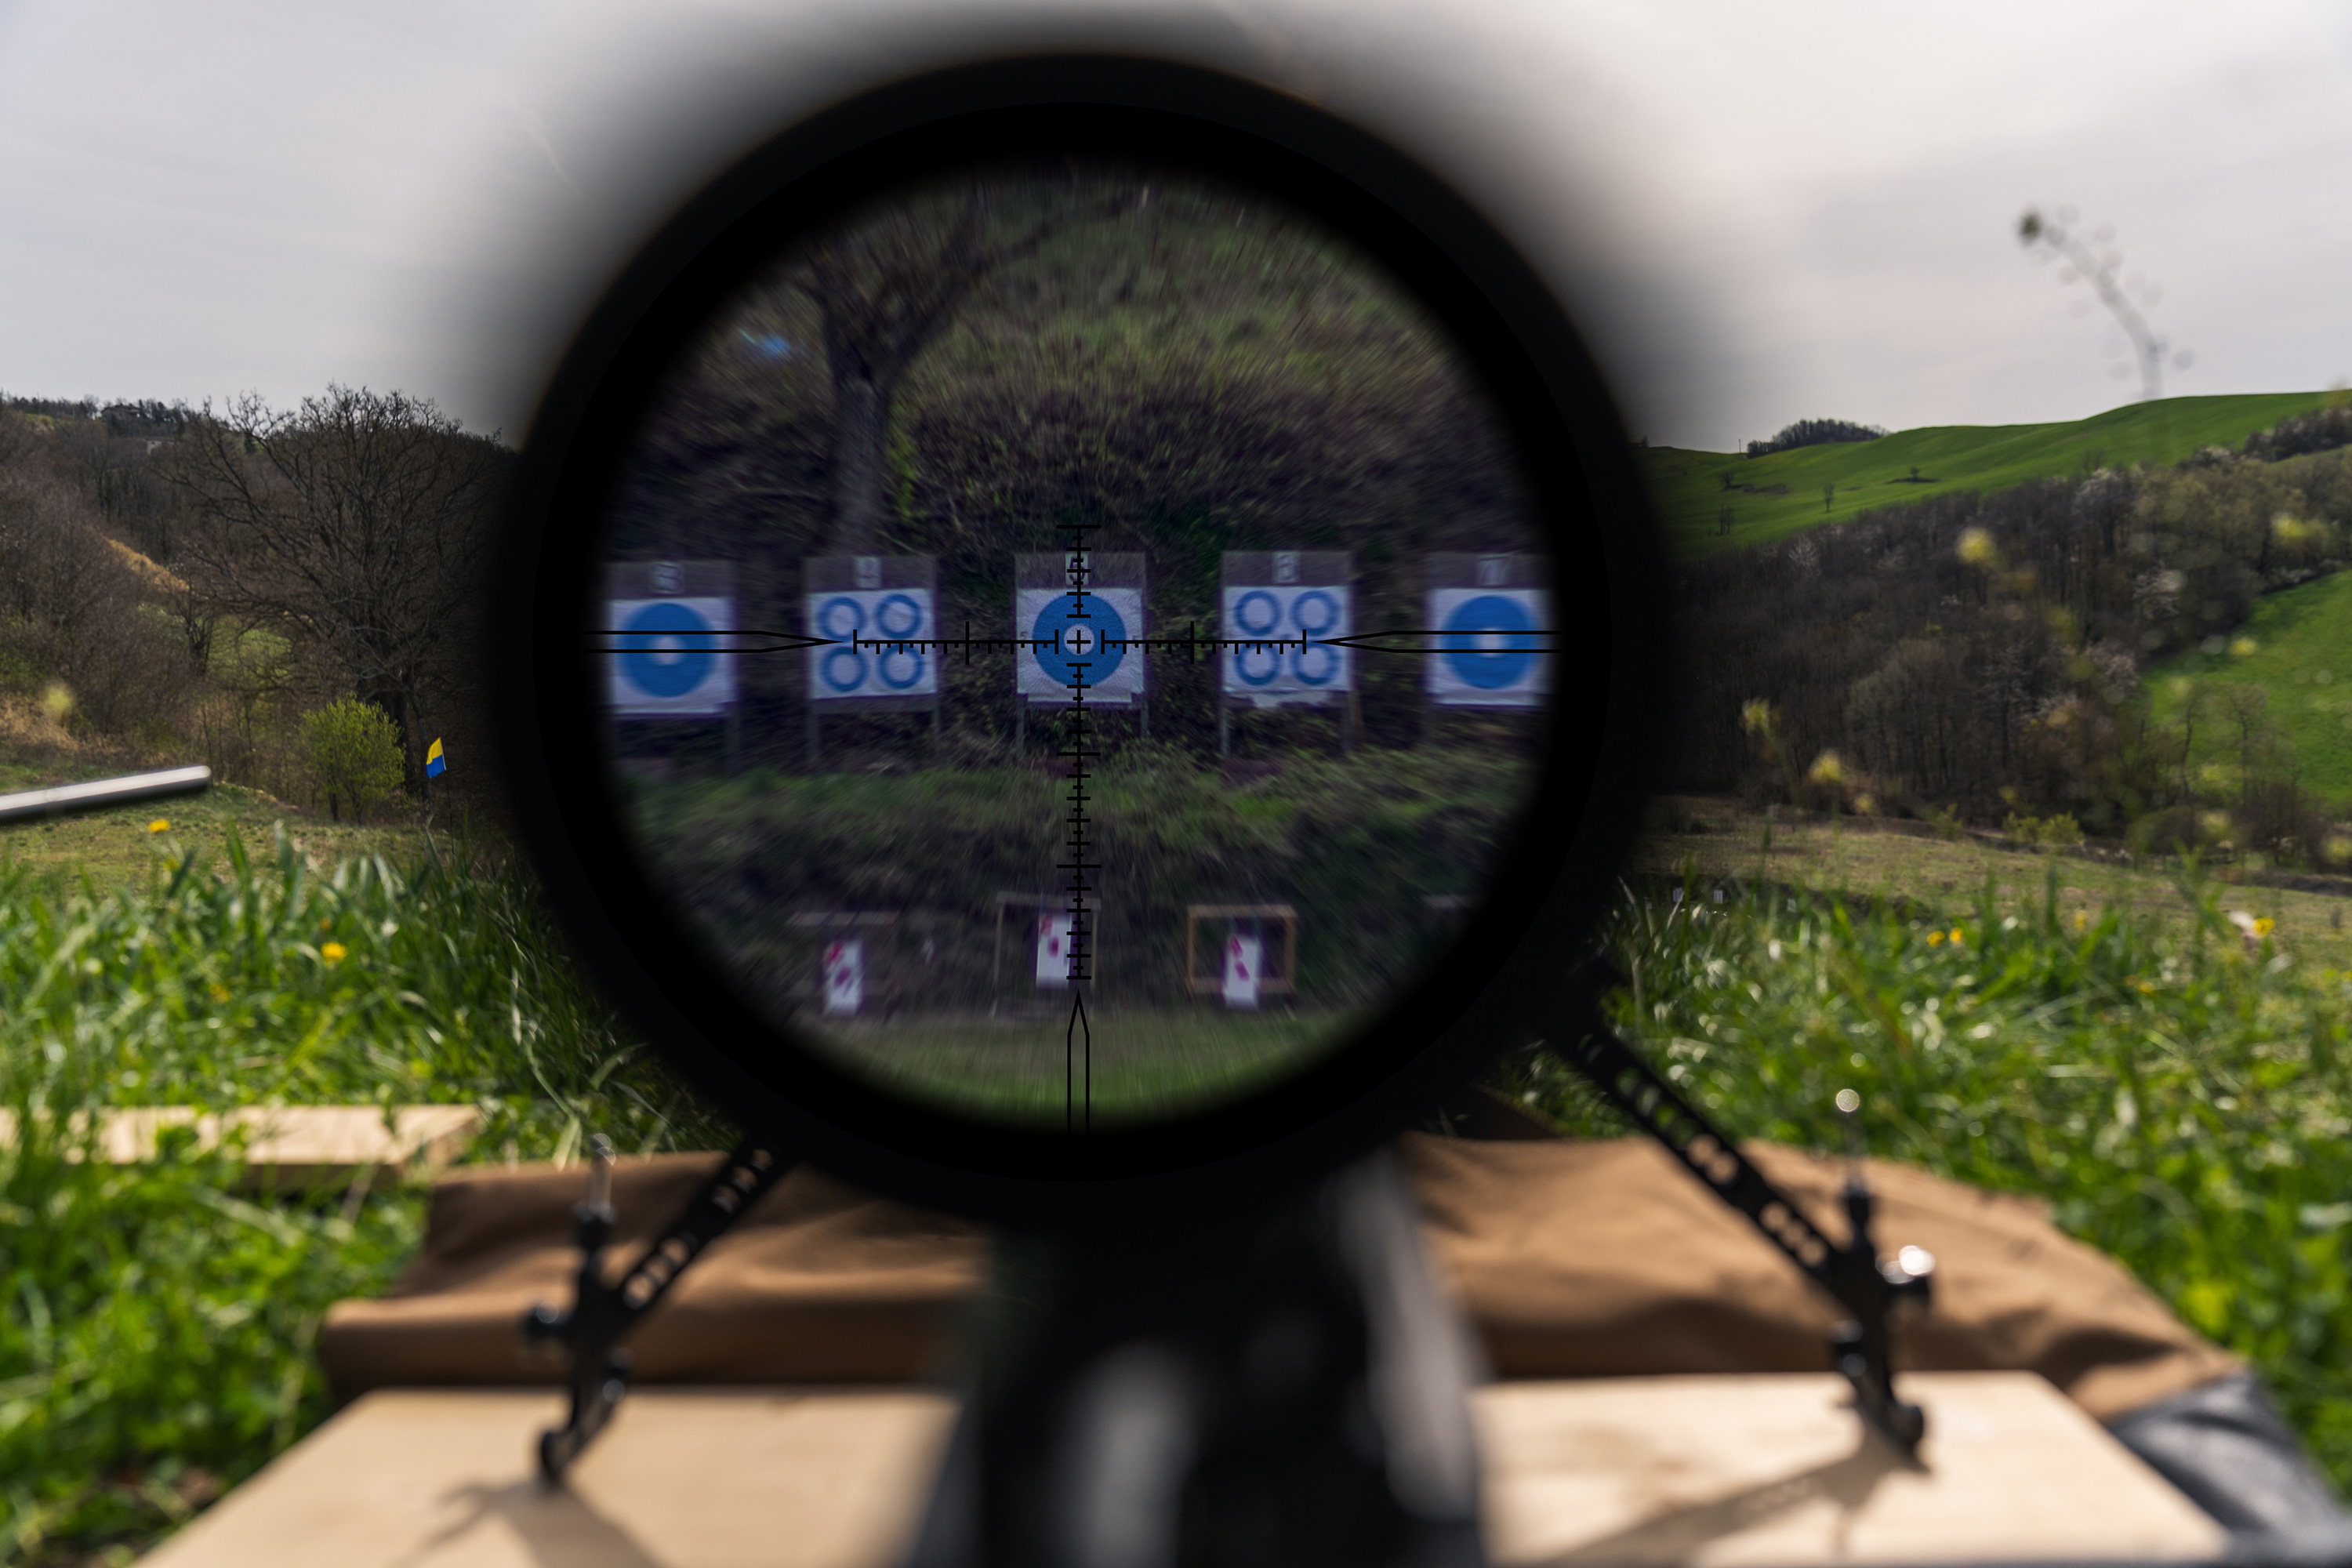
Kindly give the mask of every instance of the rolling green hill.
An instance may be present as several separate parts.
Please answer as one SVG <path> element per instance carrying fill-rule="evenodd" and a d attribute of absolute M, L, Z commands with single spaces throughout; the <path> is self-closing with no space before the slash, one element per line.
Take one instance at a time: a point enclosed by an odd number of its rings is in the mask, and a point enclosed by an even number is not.
<path fill-rule="evenodd" d="M 1808 447 L 1756 458 L 1667 447 L 1651 447 L 1643 454 L 1671 549 L 1685 557 L 1759 543 L 1878 508 L 1958 490 L 1991 490 L 2030 480 L 2145 462 L 2175 463 L 2208 445 L 2241 447 L 2250 433 L 2324 405 L 2330 394 L 2308 393 L 2183 397 L 2130 405 L 2076 422 L 2010 426 L 1921 427 L 1867 441 Z M 1719 528 L 1725 507 L 1734 514 L 1728 533 Z"/>
<path fill-rule="evenodd" d="M 2352 572 L 2346 572 L 2265 596 L 2223 652 L 2192 652 L 2151 668 L 2146 678 L 2159 719 L 2176 719 L 2187 696 L 2187 679 L 2258 687 L 2268 694 L 2263 717 L 2276 723 L 2293 743 L 2300 783 L 2323 797 L 2337 803 L 2352 801 Z M 2237 733 L 2222 705 L 2215 703 L 2199 728 L 2198 757 L 2226 766 L 2236 760 Z"/>

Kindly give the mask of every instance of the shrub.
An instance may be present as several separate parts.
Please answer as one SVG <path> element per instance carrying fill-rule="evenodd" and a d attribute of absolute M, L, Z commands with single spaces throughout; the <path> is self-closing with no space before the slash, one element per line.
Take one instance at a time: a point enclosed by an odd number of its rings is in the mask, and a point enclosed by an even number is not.
<path fill-rule="evenodd" d="M 355 820 L 364 821 L 368 809 L 399 791 L 404 773 L 399 734 L 391 719 L 380 709 L 351 696 L 304 715 L 300 725 L 319 785 L 327 794 L 331 813 L 340 817 L 340 803 L 350 803 Z"/>

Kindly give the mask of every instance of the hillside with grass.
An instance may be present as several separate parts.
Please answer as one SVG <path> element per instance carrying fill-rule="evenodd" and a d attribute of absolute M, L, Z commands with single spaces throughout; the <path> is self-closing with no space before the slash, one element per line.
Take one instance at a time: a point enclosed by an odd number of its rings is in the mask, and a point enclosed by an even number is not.
<path fill-rule="evenodd" d="M 2165 724 L 2187 730 L 2191 738 L 2187 763 L 2197 771 L 2221 770 L 2226 782 L 2252 773 L 2290 773 L 2303 787 L 2344 810 L 2352 810 L 2352 571 L 2264 596 L 2234 637 L 2211 638 L 2199 647 L 2148 669 L 2147 683 L 2154 711 Z"/>
<path fill-rule="evenodd" d="M 2176 464 L 2207 447 L 2240 447 L 2252 434 L 2326 405 L 2331 394 L 2309 393 L 2179 397 L 2126 405 L 2079 421 L 2011 426 L 1919 427 L 1870 440 L 1809 446 L 1756 458 L 1667 447 L 1650 447 L 1643 454 L 1671 548 L 1685 558 L 1750 546 L 1887 507 L 1961 491 L 1992 491 L 2038 479 L 2088 474 L 2103 468 Z"/>

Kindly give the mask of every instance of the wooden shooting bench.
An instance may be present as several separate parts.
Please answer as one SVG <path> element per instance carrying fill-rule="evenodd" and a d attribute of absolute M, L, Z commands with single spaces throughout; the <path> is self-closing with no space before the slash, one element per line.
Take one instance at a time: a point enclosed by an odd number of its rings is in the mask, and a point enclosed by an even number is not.
<path fill-rule="evenodd" d="M 387 1111 L 381 1106 L 243 1107 L 219 1113 L 185 1107 L 128 1107 L 100 1111 L 92 1143 L 100 1157 L 115 1165 L 153 1162 L 168 1131 L 187 1130 L 197 1151 L 206 1152 L 242 1139 L 240 1185 L 248 1190 L 278 1190 L 348 1184 L 363 1177 L 377 1185 L 440 1173 L 462 1153 L 480 1126 L 480 1111 L 471 1105 L 414 1105 Z M 0 1146 L 12 1146 L 17 1133 L 14 1113 L 0 1110 Z"/>
<path fill-rule="evenodd" d="M 1945 1262 L 1933 1310 L 1907 1330 L 1911 1355 L 1932 1370 L 1901 1373 L 1897 1391 L 1926 1406 L 1928 1432 L 1916 1466 L 1863 1432 L 1843 1379 L 1818 1372 L 1832 1311 L 1760 1237 L 1645 1140 L 1496 1140 L 1411 1134 L 1398 1144 L 1432 1257 L 1501 1378 L 1476 1392 L 1491 1552 L 1498 1563 L 1757 1565 L 2217 1558 L 2221 1530 L 2098 1425 L 2239 1371 L 2106 1258 L 2059 1233 L 2037 1206 L 1887 1162 L 1866 1163 L 1889 1235 L 1916 1239 Z M 508 1568 L 558 1563 L 586 1568 L 884 1568 L 909 1544 L 955 1410 L 935 1385 L 955 1365 L 957 1316 L 988 1277 L 990 1237 L 978 1226 L 865 1194 L 808 1169 L 793 1172 L 709 1250 L 631 1342 L 639 1382 L 560 1490 L 541 1489 L 533 1447 L 564 1405 L 516 1330 L 531 1303 L 567 1297 L 580 1171 L 460 1169 L 436 1186 L 421 1255 L 384 1297 L 339 1304 L 320 1333 L 320 1363 L 348 1403 L 342 1412 L 156 1551 L 160 1568 Z M 617 1249 L 642 1247 L 719 1163 L 716 1154 L 623 1160 L 611 1175 Z M 1758 1143 L 1748 1149 L 1793 1201 L 1826 1212 L 1851 1172 L 1845 1161 Z"/>
<path fill-rule="evenodd" d="M 2224 1532 L 2037 1375 L 2019 1372 L 1912 1373 L 1903 1389 L 1928 1411 L 1929 1432 L 1916 1465 L 1862 1431 L 1833 1374 L 1774 1374 L 1507 1382 L 1475 1395 L 1485 1458 L 1488 1547 L 1497 1564 L 1782 1565 L 2215 1559 Z M 907 1552 L 955 1415 L 950 1398 L 917 1388 L 649 1387 L 635 1390 L 560 1490 L 537 1479 L 531 1446 L 562 1411 L 553 1391 L 383 1390 L 364 1396 L 144 1560 L 156 1568 L 888 1568 Z"/>

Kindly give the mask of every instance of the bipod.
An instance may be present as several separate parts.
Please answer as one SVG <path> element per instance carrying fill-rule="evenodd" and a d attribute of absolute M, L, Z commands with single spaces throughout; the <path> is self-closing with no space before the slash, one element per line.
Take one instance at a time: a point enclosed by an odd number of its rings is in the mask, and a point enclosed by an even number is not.
<path fill-rule="evenodd" d="M 592 1138 L 588 1197 L 573 1208 L 581 1256 L 572 1306 L 566 1311 L 541 1303 L 527 1312 L 520 1327 L 529 1342 L 560 1346 L 567 1356 L 568 1419 L 562 1427 L 542 1432 L 538 1448 L 541 1476 L 553 1485 L 604 1427 L 627 1391 L 631 1358 L 621 1343 L 701 1251 L 752 1208 L 790 1168 L 772 1141 L 747 1136 L 615 1283 L 605 1282 L 603 1255 L 617 1216 L 610 1200 L 614 1150 L 607 1137 Z"/>
<path fill-rule="evenodd" d="M 1906 1246 L 1890 1258 L 1878 1256 L 1873 1228 L 1874 1201 L 1858 1157 L 1853 1159 L 1843 1195 L 1849 1228 L 1845 1246 L 1832 1244 L 1738 1149 L 1731 1140 L 1611 1028 L 1600 1012 L 1600 998 L 1624 979 L 1597 953 L 1574 971 L 1566 988 L 1567 1006 L 1544 1046 L 1662 1146 L 1721 1199 L 1748 1217 L 1770 1243 L 1849 1314 L 1831 1333 L 1832 1365 L 1852 1384 L 1856 1410 L 1866 1424 L 1907 1455 L 1915 1453 L 1926 1429 L 1923 1411 L 1898 1397 L 1893 1386 L 1891 1318 L 1903 1301 L 1928 1304 L 1935 1259 L 1925 1248 Z M 1852 1153 L 1857 1145 L 1859 1097 L 1847 1089 L 1838 1097 Z"/>

